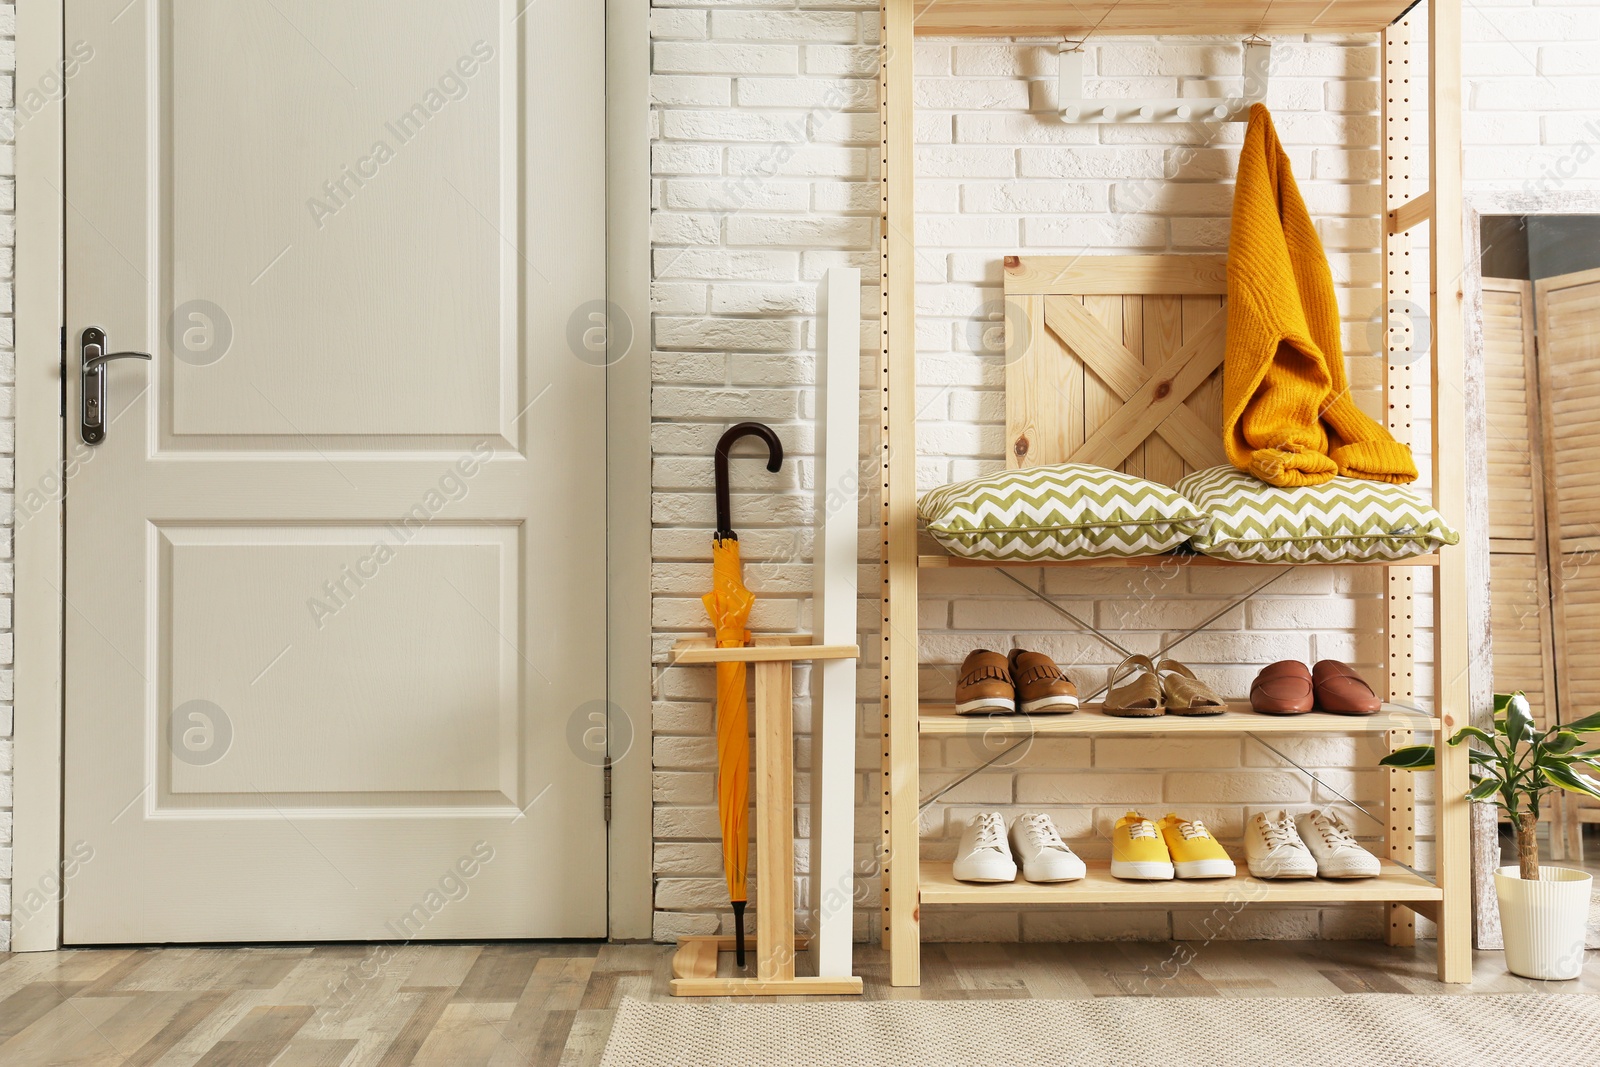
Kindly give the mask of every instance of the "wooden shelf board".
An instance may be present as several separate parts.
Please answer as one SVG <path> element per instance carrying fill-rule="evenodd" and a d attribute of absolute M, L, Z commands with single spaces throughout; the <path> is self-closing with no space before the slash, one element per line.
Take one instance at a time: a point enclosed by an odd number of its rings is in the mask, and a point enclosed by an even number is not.
<path fill-rule="evenodd" d="M 1265 715 L 1251 711 L 1247 702 L 1234 702 L 1226 713 L 1210 716 L 1167 715 L 1139 718 L 1108 716 L 1093 703 L 1067 715 L 1025 715 L 957 716 L 952 705 L 922 704 L 919 716 L 919 732 L 924 736 L 982 736 L 1031 735 L 1052 736 L 1112 734 L 1130 735 L 1231 734 L 1385 733 L 1396 730 L 1437 731 L 1438 719 L 1391 704 L 1371 716 L 1346 716 L 1317 712 L 1286 716 Z"/>
<path fill-rule="evenodd" d="M 1265 881 L 1245 875 L 1242 857 L 1233 857 L 1242 874 L 1232 878 L 1203 880 L 1133 881 L 1112 878 L 1106 861 L 1089 861 L 1087 877 L 1073 883 L 1037 884 L 1021 880 L 1000 884 L 971 884 L 954 880 L 949 861 L 921 861 L 920 894 L 921 904 L 985 905 L 1003 907 L 1032 904 L 1068 905 L 1077 904 L 1162 905 L 1245 903 L 1421 902 L 1442 900 L 1442 891 L 1437 885 L 1390 862 L 1382 860 L 1382 871 L 1377 878 L 1340 881 L 1319 879 Z"/>
<path fill-rule="evenodd" d="M 861 994 L 865 988 L 861 977 L 831 977 L 799 976 L 792 978 L 767 980 L 756 978 L 735 977 L 723 978 L 680 978 L 669 980 L 669 992 L 674 996 L 684 997 L 779 996 L 832 996 Z"/>
<path fill-rule="evenodd" d="M 760 662 L 798 661 L 860 658 L 858 645 L 819 645 L 811 643 L 811 634 L 762 635 L 755 638 L 753 645 L 741 648 L 719 648 L 710 637 L 683 639 L 674 643 L 669 664 L 674 665 L 688 665 L 733 662 L 755 663 Z"/>
<path fill-rule="evenodd" d="M 919 36 L 1035 36 L 1080 38 L 1092 29 L 1097 36 L 1142 35 L 1244 36 L 1256 31 L 1264 35 L 1379 32 L 1409 9 L 1413 0 L 1217 0 L 1203 4 L 1173 0 L 1014 0 L 916 0 L 915 33 Z"/>
<path fill-rule="evenodd" d="M 1352 567 L 1432 567 L 1439 563 L 1438 554 L 1425 554 L 1397 562 L 1381 561 L 1342 563 L 1247 563 L 1196 554 L 1171 553 L 1129 558 L 1115 558 L 1061 561 L 1013 561 L 1001 562 L 962 558 L 939 552 L 925 552 L 917 557 L 919 568 L 1125 568 L 1210 567 L 1261 568 L 1286 566 L 1303 567 L 1331 566 Z"/>
<path fill-rule="evenodd" d="M 734 951 L 736 943 L 732 936 L 691 936 L 681 937 L 671 963 L 673 976 L 668 989 L 675 996 L 693 997 L 831 995 L 849 995 L 863 993 L 863 979 L 854 976 L 834 977 L 799 976 L 762 979 L 744 975 L 718 976 L 719 955 Z M 792 945 L 796 954 L 809 948 L 810 938 L 795 938 Z M 752 956 L 757 956 L 758 939 L 750 938 L 747 947 Z"/>

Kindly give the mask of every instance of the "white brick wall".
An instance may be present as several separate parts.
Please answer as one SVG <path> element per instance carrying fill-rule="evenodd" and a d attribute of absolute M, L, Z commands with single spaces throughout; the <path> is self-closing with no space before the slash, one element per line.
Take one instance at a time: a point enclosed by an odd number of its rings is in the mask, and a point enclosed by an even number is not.
<path fill-rule="evenodd" d="M 877 189 L 873 3 L 655 0 L 656 302 L 657 651 L 704 622 L 692 595 L 705 586 L 711 442 L 729 420 L 750 415 L 771 421 L 802 461 L 775 480 L 753 463 L 736 465 L 736 519 L 749 560 L 774 552 L 790 562 L 770 577 L 751 567 L 762 629 L 802 623 L 810 535 L 782 528 L 807 510 L 813 288 L 822 268 L 843 262 L 876 272 L 871 232 Z M 984 346 L 1004 253 L 1225 251 L 1232 168 L 1243 126 L 1227 126 L 1195 151 L 1180 127 L 1073 127 L 1054 122 L 1054 45 L 929 39 L 917 45 L 919 484 L 923 489 L 1001 466 L 1004 367 Z M 1110 824 L 1130 805 L 1198 813 L 1235 844 L 1249 815 L 1268 806 L 1336 802 L 1330 787 L 1379 812 L 1378 750 L 1370 740 L 1340 737 L 1276 743 L 1284 755 L 1318 771 L 1321 787 L 1248 738 L 1184 747 L 1122 739 L 1041 741 L 956 786 L 923 815 L 924 854 L 948 857 L 961 820 L 988 806 L 1045 808 L 1084 855 L 1107 855 Z M 1314 38 L 1276 43 L 1269 102 L 1339 279 L 1353 384 L 1372 411 L 1382 366 L 1371 354 L 1369 320 L 1379 308 L 1377 50 L 1366 38 Z M 1581 174 L 1562 181 L 1600 186 L 1600 125 L 1576 109 L 1600 83 L 1600 4 L 1491 3 L 1467 11 L 1467 183 L 1519 188 L 1581 155 Z M 714 807 L 710 680 L 678 668 L 664 673 L 656 711 L 657 937 L 719 929 L 721 888 Z M 1295 573 L 1174 651 L 1224 690 L 1242 693 L 1259 664 L 1283 657 L 1346 659 L 1379 677 L 1382 602 L 1376 574 L 1311 570 Z M 1118 656 L 992 571 L 923 572 L 923 692 L 945 694 L 966 651 L 1024 641 L 1055 656 L 1090 690 Z M 1135 651 L 1150 652 L 1232 601 L 1260 577 L 1198 570 L 1167 577 L 1083 571 L 1019 574 Z M 1233 44 L 1141 41 L 1090 45 L 1090 93 L 1207 95 L 1238 64 Z M 1055 913 L 930 909 L 923 917 L 930 938 L 974 939 L 1205 936 L 1200 913 Z M 1375 909 L 1253 909 L 1229 921 L 1223 937 L 1368 937 L 1378 929 Z M 994 751 L 950 739 L 923 744 L 923 796 L 959 779 Z M 862 732 L 858 853 L 870 863 L 877 836 L 875 733 Z M 876 592 L 874 508 L 863 507 L 862 589 Z M 857 931 L 876 925 L 877 879 L 867 877 Z M 1418 634 L 1419 689 L 1430 692 L 1431 634 Z M 876 603 L 862 602 L 863 643 L 874 662 Z M 878 679 L 864 670 L 861 687 L 868 715 Z M 1417 616 L 1432 615 L 1424 588 Z"/>
<path fill-rule="evenodd" d="M 1545 195 L 1577 190 L 1593 192 L 1600 188 L 1600 13 L 1600 4 L 1496 0 L 1487 4 L 1469 6 L 1464 14 L 1466 103 L 1464 175 L 1467 191 L 1497 189 Z"/>
<path fill-rule="evenodd" d="M 673 524 L 674 566 L 657 578 L 659 651 L 683 628 L 698 628 L 710 507 L 708 445 L 727 420 L 763 411 L 803 455 L 812 400 L 804 388 L 774 389 L 786 363 L 794 385 L 810 382 L 811 294 L 819 269 L 836 261 L 871 268 L 877 137 L 870 62 L 841 75 L 774 13 L 746 23 L 738 47 L 718 38 L 718 9 L 702 45 L 677 43 L 702 27 L 696 6 L 657 7 L 674 40 L 657 43 L 658 102 L 656 391 L 658 524 Z M 1006 252 L 1216 251 L 1226 248 L 1231 166 L 1242 127 L 1223 127 L 1207 147 L 1187 152 L 1184 128 L 1065 127 L 1046 114 L 1054 99 L 1054 48 L 992 41 L 926 41 L 917 48 L 920 484 L 925 488 L 1001 466 L 1004 370 L 997 352 L 982 350 Z M 1229 739 L 1179 756 L 1170 746 L 1117 740 L 1038 741 L 954 787 L 923 817 L 926 855 L 949 856 L 959 824 L 982 805 L 1050 809 L 1084 855 L 1105 855 L 1110 824 L 1128 805 L 1196 811 L 1232 839 L 1261 806 L 1333 800 L 1253 742 Z M 1194 638 L 1177 651 L 1216 684 L 1242 692 L 1258 663 L 1285 656 L 1350 658 L 1377 673 L 1379 600 L 1373 576 L 1310 571 L 1283 579 L 1268 599 L 1225 610 L 1258 577 L 1199 572 L 1160 577 L 1106 571 L 1043 574 L 1044 590 L 1133 650 L 1148 652 L 1216 613 L 1223 631 Z M 1348 341 L 1368 391 L 1380 372 L 1367 355 L 1366 319 L 1377 305 L 1375 243 L 1375 49 L 1364 43 L 1316 41 L 1280 45 L 1270 100 L 1344 281 Z M 721 892 L 713 810 L 710 679 L 675 669 L 662 678 L 667 721 L 657 722 L 658 936 L 718 929 Z M 1052 653 L 1090 689 L 1117 655 L 993 572 L 924 574 L 923 691 L 944 694 L 967 650 L 1022 641 Z M 1092 48 L 1093 92 L 1205 93 L 1203 71 L 1227 68 L 1232 46 L 1135 44 Z M 930 934 L 948 937 L 1166 936 L 1187 920 L 1161 912 L 1097 918 L 928 913 Z M 738 516 L 748 558 L 808 556 L 807 537 L 784 531 L 770 495 L 750 496 Z M 965 740 L 925 743 L 923 793 L 931 795 L 993 754 Z M 751 568 L 769 627 L 788 625 L 805 582 L 804 563 L 787 565 L 782 589 Z M 1229 927 L 1232 931 L 1322 934 L 1323 916 L 1304 909 Z M 1377 749 L 1348 740 L 1302 753 L 1316 767 L 1371 766 Z M 762 155 L 840 163 L 833 168 L 776 166 L 751 179 L 740 168 Z M 783 514 L 804 515 L 807 467 L 782 482 Z M 1376 774 L 1329 782 L 1370 807 L 1378 800 Z M 868 860 L 876 839 L 877 805 L 862 806 L 858 848 Z M 737 144 L 751 130 L 786 130 L 782 152 Z M 863 734 L 861 796 L 870 796 L 877 742 Z M 1328 921 L 1330 937 L 1371 930 L 1376 916 Z M 876 11 L 868 7 L 858 25 L 861 47 L 876 39 Z M 753 381 L 743 367 L 758 342 L 765 376 Z M 875 572 L 872 530 L 863 535 L 864 578 Z M 742 486 L 771 484 L 767 474 L 747 464 Z M 692 104 L 682 104 L 686 74 L 699 75 Z M 760 52 L 753 52 L 752 26 L 769 27 Z M 875 693 L 876 677 L 863 672 L 863 694 Z M 863 603 L 863 627 L 871 627 L 875 605 Z M 773 343 L 800 334 L 801 347 Z"/>
<path fill-rule="evenodd" d="M 711 449 L 724 427 L 743 418 L 758 418 L 776 427 L 791 458 L 776 477 L 754 462 L 733 463 L 733 517 L 747 562 L 746 579 L 761 596 L 752 625 L 763 630 L 809 626 L 806 597 L 810 587 L 815 320 L 816 284 L 828 266 L 855 265 L 874 281 L 877 190 L 876 2 L 846 0 L 826 3 L 657 4 L 652 20 L 656 117 L 654 261 L 655 626 L 658 663 L 674 636 L 703 627 L 709 537 L 713 523 Z M 657 936 L 714 931 L 724 895 L 715 800 L 711 671 L 678 668 L 661 673 L 654 712 Z M 870 862 L 874 834 L 871 808 L 858 821 L 861 859 Z M 863 740 L 859 763 L 870 767 L 877 757 Z M 876 679 L 863 671 L 862 694 L 876 693 Z M 872 589 L 875 567 L 864 566 L 859 581 Z M 810 710 L 801 699 L 796 714 L 803 730 Z M 871 520 L 871 503 L 862 502 L 862 525 Z M 871 624 L 872 607 L 863 604 L 862 626 Z M 870 537 L 862 538 L 863 560 L 870 559 Z"/>

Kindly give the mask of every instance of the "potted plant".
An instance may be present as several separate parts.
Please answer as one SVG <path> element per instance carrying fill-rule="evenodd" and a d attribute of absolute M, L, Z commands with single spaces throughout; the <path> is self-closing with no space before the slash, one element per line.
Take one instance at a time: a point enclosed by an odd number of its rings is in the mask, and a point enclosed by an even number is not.
<path fill-rule="evenodd" d="M 1473 802 L 1493 802 L 1506 812 L 1516 830 L 1518 865 L 1498 868 L 1495 879 L 1508 968 L 1515 974 L 1536 979 L 1574 979 L 1582 969 L 1592 878 L 1586 871 L 1539 865 L 1536 831 L 1542 802 L 1553 787 L 1600 798 L 1600 781 L 1579 770 L 1595 753 L 1578 753 L 1583 734 L 1600 732 L 1600 713 L 1542 731 L 1536 728 L 1523 692 L 1495 696 L 1494 733 L 1469 725 L 1447 739 L 1452 747 L 1474 739 L 1488 747 L 1470 749 L 1473 786 L 1466 796 Z M 1417 745 L 1398 749 L 1379 761 L 1382 766 L 1413 770 L 1431 769 L 1435 763 L 1434 745 Z"/>

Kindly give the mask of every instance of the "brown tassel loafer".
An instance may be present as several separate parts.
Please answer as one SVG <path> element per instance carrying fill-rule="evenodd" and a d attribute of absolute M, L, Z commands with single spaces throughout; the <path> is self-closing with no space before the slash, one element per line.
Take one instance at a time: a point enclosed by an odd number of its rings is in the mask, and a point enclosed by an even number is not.
<path fill-rule="evenodd" d="M 1380 710 L 1381 702 L 1369 684 L 1348 664 L 1332 660 L 1321 660 L 1312 668 L 1312 676 L 1317 708 L 1322 711 L 1342 715 L 1370 715 Z"/>
<path fill-rule="evenodd" d="M 1056 714 L 1073 712 L 1080 706 L 1077 688 L 1051 657 L 1041 653 L 1015 648 L 1008 656 L 1011 675 L 1015 683 L 1018 710 L 1025 714 Z"/>
<path fill-rule="evenodd" d="M 1251 687 L 1250 698 L 1252 709 L 1258 713 L 1277 715 L 1301 714 L 1315 710 L 1316 700 L 1312 672 L 1304 663 L 1292 659 L 1269 664 L 1259 672 Z"/>
<path fill-rule="evenodd" d="M 1016 686 L 1012 677 L 1007 657 L 993 650 L 977 649 L 967 656 L 962 665 L 955 691 L 956 713 L 962 715 L 977 715 L 1016 712 Z"/>

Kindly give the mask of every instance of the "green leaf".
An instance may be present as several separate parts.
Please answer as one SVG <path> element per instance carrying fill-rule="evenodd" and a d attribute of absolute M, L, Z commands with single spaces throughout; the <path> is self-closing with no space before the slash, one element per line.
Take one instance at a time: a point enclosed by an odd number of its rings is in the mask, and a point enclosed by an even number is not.
<path fill-rule="evenodd" d="M 1541 767 L 1544 776 L 1552 783 L 1564 789 L 1600 799 L 1600 781 L 1588 775 L 1579 773 L 1564 765 L 1556 764 Z"/>
<path fill-rule="evenodd" d="M 1414 745 L 1398 749 L 1379 760 L 1379 766 L 1413 770 L 1424 770 L 1433 769 L 1435 765 L 1435 749 L 1433 745 Z"/>
<path fill-rule="evenodd" d="M 1468 726 L 1461 729 L 1448 739 L 1448 743 L 1453 746 L 1462 744 L 1467 738 L 1473 738 L 1484 742 L 1492 746 L 1495 742 L 1492 736 L 1480 728 L 1472 726 Z"/>
<path fill-rule="evenodd" d="M 1494 698 L 1493 711 L 1494 715 L 1499 716 L 1504 714 L 1510 702 L 1515 694 L 1509 693 L 1495 693 Z"/>
<path fill-rule="evenodd" d="M 1469 779 L 1474 783 L 1490 780 L 1497 782 L 1500 786 L 1504 787 L 1504 780 L 1500 775 L 1476 765 L 1469 766 Z"/>
<path fill-rule="evenodd" d="M 1513 741 L 1531 741 L 1535 731 L 1534 724 L 1526 697 L 1519 692 L 1512 695 L 1506 707 L 1506 732 Z"/>
<path fill-rule="evenodd" d="M 1483 766 L 1498 766 L 1500 761 L 1495 754 L 1476 749 L 1469 749 L 1468 754 L 1470 761 L 1475 764 Z"/>
<path fill-rule="evenodd" d="M 1600 713 L 1596 713 L 1564 725 L 1563 729 L 1582 733 L 1600 731 Z"/>
<path fill-rule="evenodd" d="M 1574 732 L 1569 729 L 1563 728 L 1550 737 L 1546 739 L 1543 752 L 1552 755 L 1563 755 L 1571 752 L 1582 743 L 1582 739 Z"/>
<path fill-rule="evenodd" d="M 1535 761 L 1534 766 L 1541 768 L 1558 767 L 1570 769 L 1574 773 L 1580 773 L 1585 770 L 1595 769 L 1572 755 L 1565 756 L 1548 756 Z"/>
<path fill-rule="evenodd" d="M 1502 784 L 1498 778 L 1488 777 L 1478 782 L 1467 794 L 1467 798 L 1471 801 L 1485 801 L 1495 797 L 1499 792 Z"/>

